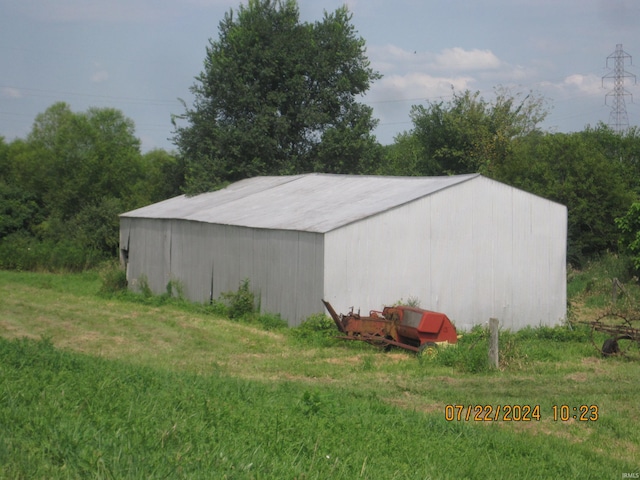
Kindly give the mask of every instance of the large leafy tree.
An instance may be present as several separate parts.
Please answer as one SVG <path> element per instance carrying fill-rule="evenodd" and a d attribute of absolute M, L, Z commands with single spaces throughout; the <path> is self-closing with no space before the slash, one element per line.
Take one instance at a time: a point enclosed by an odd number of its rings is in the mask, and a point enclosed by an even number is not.
<path fill-rule="evenodd" d="M 586 259 L 609 250 L 616 250 L 619 236 L 615 220 L 626 213 L 634 199 L 632 187 L 634 179 L 626 174 L 625 165 L 607 155 L 607 149 L 592 136 L 581 133 L 557 134 L 532 134 L 517 144 L 508 162 L 495 172 L 497 179 L 566 205 L 568 209 L 568 258 L 574 264 L 579 265 Z"/>
<path fill-rule="evenodd" d="M 634 265 L 637 270 L 640 270 L 640 203 L 634 202 L 623 216 L 615 219 L 616 224 L 621 233 L 619 241 L 621 248 L 632 256 Z"/>
<path fill-rule="evenodd" d="M 409 132 L 403 132 L 396 136 L 393 144 L 383 147 L 383 160 L 380 164 L 376 173 L 382 175 L 416 176 L 440 173 L 435 168 L 434 172 L 429 169 L 425 169 L 424 155 L 424 151 L 423 147 L 416 136 Z"/>
<path fill-rule="evenodd" d="M 184 161 L 182 157 L 168 152 L 162 149 L 154 149 L 142 155 L 142 164 L 145 175 L 135 187 L 135 194 L 138 199 L 137 204 L 155 203 L 184 193 L 182 190 L 184 183 Z"/>
<path fill-rule="evenodd" d="M 410 114 L 414 127 L 410 134 L 414 137 L 420 149 L 418 162 L 413 161 L 409 170 L 422 175 L 454 174 L 480 172 L 489 174 L 508 159 L 515 140 L 537 130 L 539 124 L 545 117 L 547 113 L 544 99 L 532 93 L 525 95 L 511 93 L 508 89 L 498 87 L 494 101 L 490 102 L 481 97 L 478 92 L 474 93 L 467 91 L 460 93 L 454 91 L 452 99 L 447 102 L 433 102 L 426 105 L 413 106 Z"/>
<path fill-rule="evenodd" d="M 626 178 L 632 179 L 632 186 L 637 196 L 640 195 L 640 128 L 634 126 L 620 132 L 615 131 L 605 124 L 601 122 L 594 127 L 587 126 L 584 131 L 580 134 L 585 140 L 595 143 L 600 148 L 610 161 L 623 166 Z"/>
<path fill-rule="evenodd" d="M 375 124 L 371 108 L 356 101 L 357 96 L 364 93 L 379 75 L 371 69 L 365 54 L 365 41 L 357 35 L 346 7 L 325 14 L 322 20 L 312 24 L 300 21 L 296 0 L 249 0 L 248 4 L 226 14 L 219 26 L 219 39 L 210 41 L 202 70 L 191 90 L 195 98 L 192 108 L 185 105 L 185 113 L 177 117 L 174 140 L 186 162 L 186 184 L 188 192 L 195 193 L 212 189 L 226 182 L 263 174 L 277 175 L 313 171 L 360 173 L 372 170 L 379 151 L 371 132 Z"/>
<path fill-rule="evenodd" d="M 135 137 L 133 122 L 117 110 L 109 108 L 90 108 L 87 112 L 74 113 L 66 103 L 56 103 L 36 117 L 32 130 L 27 139 L 29 162 L 22 162 L 23 167 L 30 163 L 33 188 L 42 193 L 43 200 L 54 215 L 66 221 L 88 205 L 100 203 L 104 197 L 127 198 L 131 195 L 132 181 L 141 176 L 140 141 Z"/>

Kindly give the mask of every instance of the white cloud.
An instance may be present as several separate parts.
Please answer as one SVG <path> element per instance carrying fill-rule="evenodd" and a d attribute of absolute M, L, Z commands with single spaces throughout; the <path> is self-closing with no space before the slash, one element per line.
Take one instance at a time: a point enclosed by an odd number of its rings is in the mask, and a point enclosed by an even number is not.
<path fill-rule="evenodd" d="M 409 114 L 412 105 L 422 105 L 433 102 L 448 101 L 452 95 L 452 86 L 455 91 L 463 91 L 470 88 L 475 79 L 467 76 L 435 76 L 421 72 L 411 72 L 404 74 L 387 75 L 374 83 L 366 97 L 366 103 L 374 108 L 374 116 L 381 121 L 375 135 L 384 144 L 392 143 L 394 137 L 398 132 L 412 128 Z"/>
<path fill-rule="evenodd" d="M 367 52 L 375 69 L 382 72 L 415 71 L 475 72 L 489 71 L 493 72 L 502 69 L 509 69 L 508 65 L 504 63 L 491 51 L 477 49 L 467 50 L 457 47 L 444 49 L 440 53 L 411 51 L 405 50 L 395 45 L 390 44 L 379 47 L 371 47 Z"/>
<path fill-rule="evenodd" d="M 367 55 L 372 62 L 373 68 L 381 73 L 392 72 L 418 70 L 424 70 L 426 66 L 434 59 L 432 54 L 421 52 L 407 51 L 395 45 L 389 44 L 382 46 L 372 46 L 367 49 Z"/>
<path fill-rule="evenodd" d="M 542 82 L 541 86 L 563 96 L 587 95 L 602 96 L 609 90 L 613 88 L 613 83 L 609 84 L 605 83 L 603 88 L 602 78 L 592 74 L 587 75 L 579 74 L 572 74 L 555 83 L 553 82 Z"/>
<path fill-rule="evenodd" d="M 383 78 L 380 82 L 383 89 L 390 91 L 395 91 L 407 98 L 413 98 L 421 96 L 427 97 L 440 96 L 447 96 L 451 94 L 451 87 L 453 86 L 455 90 L 463 90 L 468 88 L 473 81 L 472 77 L 435 77 L 425 73 L 414 72 L 404 75 L 394 75 Z"/>
<path fill-rule="evenodd" d="M 11 87 L 3 87 L 1 91 L 3 97 L 15 99 L 22 98 L 23 95 L 22 95 L 21 91 L 15 88 Z"/>
<path fill-rule="evenodd" d="M 501 67 L 502 63 L 494 53 L 489 50 L 481 50 L 479 49 L 467 50 L 457 47 L 443 50 L 440 54 L 436 55 L 435 61 L 433 67 L 444 70 L 456 71 L 485 70 L 493 70 Z"/>
<path fill-rule="evenodd" d="M 602 80 L 600 77 L 592 74 L 588 75 L 574 74 L 565 78 L 563 84 L 566 87 L 576 89 L 583 93 L 601 95 L 603 91 Z M 605 88 L 607 85 L 605 81 Z"/>

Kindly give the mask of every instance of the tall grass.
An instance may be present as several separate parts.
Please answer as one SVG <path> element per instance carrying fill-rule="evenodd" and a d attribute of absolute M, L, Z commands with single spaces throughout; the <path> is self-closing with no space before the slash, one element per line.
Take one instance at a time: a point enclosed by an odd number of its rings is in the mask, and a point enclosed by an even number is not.
<path fill-rule="evenodd" d="M 67 271 L 73 271 L 78 272 L 98 266 L 100 262 L 104 261 L 109 257 L 104 253 L 71 240 L 56 241 L 50 240 L 39 240 L 30 236 L 17 233 L 0 239 L 0 269 L 9 269 L 19 271 L 50 271 L 54 272 Z"/>
<path fill-rule="evenodd" d="M 570 445 L 571 455 L 564 454 L 569 445 L 561 436 L 527 435 L 499 424 L 489 425 L 445 421 L 442 412 L 425 413 L 394 407 L 374 394 L 363 395 L 350 389 L 326 387 L 316 388 L 295 382 L 256 382 L 214 374 L 203 376 L 165 371 L 56 350 L 48 340 L 0 340 L 0 424 L 3 434 L 0 441 L 0 473 L 5 478 L 385 478 L 538 478 L 607 478 L 613 472 L 635 471 L 637 464 L 598 453 L 584 443 Z"/>
<path fill-rule="evenodd" d="M 598 259 L 587 263 L 582 270 L 569 269 L 567 281 L 567 293 L 569 304 L 570 320 L 594 320 L 602 311 L 612 311 L 636 315 L 640 309 L 640 287 L 636 271 L 631 258 L 623 255 L 607 254 Z"/>
<path fill-rule="evenodd" d="M 621 478 L 623 473 L 637 473 L 640 454 L 640 429 L 637 363 L 625 357 L 601 358 L 590 343 L 588 328 L 562 326 L 501 333 L 501 369 L 487 370 L 487 334 L 480 328 L 462 338 L 460 344 L 422 361 L 404 350 L 381 351 L 365 343 L 338 341 L 330 318 L 317 316 L 297 329 L 268 331 L 255 319 L 230 320 L 178 298 L 177 291 L 150 298 L 125 292 L 98 295 L 102 283 L 99 273 L 59 275 L 0 271 L 0 478 L 512 478 Z M 446 421 L 444 412 L 446 405 L 541 405 L 540 422 L 499 422 Z M 599 405 L 601 417 L 595 422 L 553 421 L 552 405 Z"/>

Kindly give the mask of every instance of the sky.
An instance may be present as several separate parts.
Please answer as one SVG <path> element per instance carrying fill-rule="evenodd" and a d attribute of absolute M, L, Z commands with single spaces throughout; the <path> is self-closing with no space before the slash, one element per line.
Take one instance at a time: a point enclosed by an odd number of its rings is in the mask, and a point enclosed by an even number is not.
<path fill-rule="evenodd" d="M 541 127 L 549 132 L 575 132 L 602 122 L 609 123 L 612 102 L 613 78 L 602 78 L 614 74 L 612 55 L 619 43 L 630 58 L 625 59 L 625 104 L 630 126 L 640 125 L 640 83 L 634 84 L 634 75 L 640 76 L 640 29 L 640 0 L 346 0 L 298 0 L 301 22 L 314 22 L 346 3 L 352 15 L 352 24 L 366 43 L 366 54 L 372 65 L 382 76 L 359 101 L 371 106 L 379 124 L 374 133 L 381 144 L 391 144 L 399 133 L 411 130 L 410 107 L 451 100 L 453 92 L 475 91 L 490 102 L 499 86 L 520 97 L 532 93 L 544 99 L 549 114 Z M 185 112 L 180 98 L 190 105 L 193 98 L 189 90 L 202 70 L 208 42 L 219 38 L 218 26 L 225 14 L 248 0 L 0 0 L 0 135 L 7 141 L 28 136 L 36 116 L 58 101 L 64 101 L 77 113 L 92 107 L 117 108 L 134 122 L 143 153 L 158 147 L 173 152 L 171 115 Z"/>

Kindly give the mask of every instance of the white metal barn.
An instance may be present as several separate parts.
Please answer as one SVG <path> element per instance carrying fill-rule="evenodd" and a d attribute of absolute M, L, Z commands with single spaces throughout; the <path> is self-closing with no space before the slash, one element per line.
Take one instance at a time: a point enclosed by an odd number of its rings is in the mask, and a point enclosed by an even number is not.
<path fill-rule="evenodd" d="M 516 330 L 525 326 L 556 325 L 566 316 L 566 260 L 567 210 L 564 206 L 476 174 L 438 177 L 395 177 L 307 174 L 294 176 L 260 177 L 239 181 L 221 190 L 190 197 L 180 196 L 120 215 L 120 244 L 130 286 L 134 289 L 144 275 L 154 293 L 164 292 L 170 279 L 180 281 L 188 298 L 202 303 L 219 297 L 221 292 L 236 290 L 244 279 L 249 279 L 252 290 L 259 296 L 262 312 L 280 313 L 293 327 L 312 314 L 323 311 L 322 298 L 331 302 L 337 311 L 345 313 L 352 307 L 364 313 L 408 298 L 418 299 L 422 308 L 444 312 L 462 330 L 498 317 L 502 327 Z"/>

